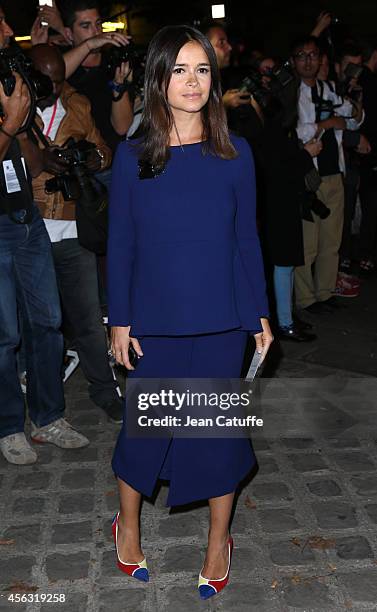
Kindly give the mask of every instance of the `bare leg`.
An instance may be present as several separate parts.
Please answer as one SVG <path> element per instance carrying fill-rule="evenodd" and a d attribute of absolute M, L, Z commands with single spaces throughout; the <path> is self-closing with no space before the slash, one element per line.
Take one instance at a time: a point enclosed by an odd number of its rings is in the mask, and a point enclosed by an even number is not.
<path fill-rule="evenodd" d="M 144 557 L 140 544 L 140 514 L 141 494 L 119 478 L 117 479 L 120 499 L 120 509 L 118 535 L 118 551 L 120 559 L 124 562 L 129 563 L 139 563 Z"/>
<path fill-rule="evenodd" d="M 207 578 L 216 579 L 223 578 L 226 572 L 228 564 L 228 548 L 227 544 L 229 536 L 229 524 L 234 498 L 234 492 L 223 496 L 209 499 L 210 513 L 210 525 L 208 537 L 208 546 L 205 560 L 202 572 L 202 575 Z"/>

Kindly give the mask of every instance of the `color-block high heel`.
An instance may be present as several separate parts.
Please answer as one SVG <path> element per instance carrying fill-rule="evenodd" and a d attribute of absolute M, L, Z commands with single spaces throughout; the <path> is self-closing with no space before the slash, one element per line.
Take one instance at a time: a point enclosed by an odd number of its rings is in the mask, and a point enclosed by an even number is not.
<path fill-rule="evenodd" d="M 149 573 L 147 568 L 146 557 L 139 563 L 128 563 L 121 560 L 119 556 L 117 542 L 118 531 L 119 511 L 115 516 L 112 523 L 112 531 L 114 539 L 116 549 L 117 559 L 117 564 L 119 569 L 123 572 L 137 579 L 145 582 L 149 582 Z"/>
<path fill-rule="evenodd" d="M 231 536 L 229 536 L 228 543 L 228 566 L 227 571 L 224 577 L 219 579 L 208 579 L 203 576 L 200 571 L 199 577 L 198 588 L 201 599 L 207 599 L 218 593 L 225 588 L 228 582 L 229 578 L 230 569 L 233 546 L 233 540 Z"/>

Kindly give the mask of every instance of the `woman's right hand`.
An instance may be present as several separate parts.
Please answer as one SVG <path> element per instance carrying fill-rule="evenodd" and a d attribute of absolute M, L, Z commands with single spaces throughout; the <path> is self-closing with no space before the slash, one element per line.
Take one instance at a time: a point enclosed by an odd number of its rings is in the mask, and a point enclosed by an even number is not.
<path fill-rule="evenodd" d="M 308 142 L 304 145 L 304 149 L 312 156 L 310 157 L 316 157 L 321 151 L 323 147 L 321 140 L 312 139 L 312 140 Z"/>
<path fill-rule="evenodd" d="M 127 370 L 132 370 L 136 369 L 130 364 L 128 353 L 130 342 L 138 355 L 142 358 L 143 354 L 139 342 L 136 338 L 130 337 L 130 326 L 124 327 L 116 326 L 111 328 L 111 350 L 113 355 L 118 363 L 125 366 Z"/>

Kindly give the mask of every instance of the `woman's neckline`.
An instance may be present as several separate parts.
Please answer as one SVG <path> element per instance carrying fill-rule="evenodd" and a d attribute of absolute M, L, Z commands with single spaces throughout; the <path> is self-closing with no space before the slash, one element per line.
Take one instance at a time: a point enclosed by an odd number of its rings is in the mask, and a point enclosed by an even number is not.
<path fill-rule="evenodd" d="M 184 148 L 190 146 L 192 146 L 205 143 L 208 140 L 202 140 L 200 141 L 199 141 L 191 143 L 185 143 L 174 145 L 169 145 L 171 149 L 172 148 Z"/>

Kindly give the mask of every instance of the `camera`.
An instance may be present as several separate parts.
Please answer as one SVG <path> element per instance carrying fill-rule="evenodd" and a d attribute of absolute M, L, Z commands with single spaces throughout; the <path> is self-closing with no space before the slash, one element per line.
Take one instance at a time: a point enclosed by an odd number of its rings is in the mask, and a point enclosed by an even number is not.
<path fill-rule="evenodd" d="M 110 78 L 114 78 L 115 70 L 120 67 L 123 62 L 128 62 L 133 73 L 133 87 L 137 94 L 143 91 L 144 83 L 144 70 L 145 66 L 146 52 L 144 48 L 135 45 L 131 41 L 128 45 L 117 47 L 110 45 L 105 48 L 103 55 L 104 66 L 108 73 Z"/>
<path fill-rule="evenodd" d="M 0 79 L 5 95 L 9 97 L 13 94 L 16 83 L 14 72 L 18 73 L 27 87 L 30 95 L 30 106 L 27 118 L 22 128 L 17 131 L 17 134 L 27 131 L 31 126 L 36 110 L 38 101 L 48 97 L 53 93 L 53 84 L 50 78 L 33 68 L 31 59 L 27 57 L 17 45 L 12 45 L 10 48 L 0 49 Z M 0 116 L 3 116 L 3 110 L 0 105 Z"/>
<path fill-rule="evenodd" d="M 315 213 L 321 220 L 325 219 L 329 216 L 331 211 L 330 210 L 320 199 L 318 199 L 316 195 L 309 192 L 309 196 L 308 199 L 310 206 L 311 211 Z"/>
<path fill-rule="evenodd" d="M 56 176 L 46 181 L 45 186 L 45 190 L 47 194 L 55 193 L 60 191 L 62 193 L 64 200 L 79 200 L 82 196 L 87 200 L 94 200 L 99 196 L 93 182 L 90 173 L 86 167 L 90 153 L 96 148 L 95 144 L 82 140 L 77 142 L 72 138 L 70 138 L 63 149 L 55 149 L 54 151 L 59 159 L 66 162 L 68 167 L 67 172 Z"/>
<path fill-rule="evenodd" d="M 132 69 L 134 57 L 133 51 L 134 47 L 133 43 L 130 42 L 128 45 L 122 46 L 117 47 L 112 45 L 106 47 L 104 51 L 103 56 L 105 64 L 105 67 L 109 74 L 113 75 L 118 67 L 120 67 L 123 62 L 130 62 L 130 68 Z"/>
<path fill-rule="evenodd" d="M 238 89 L 241 91 L 249 94 L 254 97 L 257 102 L 262 108 L 266 107 L 270 99 L 271 95 L 269 91 L 264 86 L 262 80 L 262 75 L 256 71 L 252 71 L 242 80 L 241 87 Z"/>
<path fill-rule="evenodd" d="M 320 186 L 322 181 L 317 169 L 313 166 L 311 170 L 305 174 L 305 191 L 301 192 L 301 197 L 300 201 L 301 213 L 302 218 L 310 222 L 314 222 L 312 212 L 322 219 L 326 219 L 330 214 L 330 209 L 317 197 L 316 193 Z"/>
<path fill-rule="evenodd" d="M 11 96 L 14 90 L 16 81 L 13 72 L 17 72 L 26 84 L 34 100 L 38 101 L 51 95 L 53 91 L 53 86 L 52 82 L 49 78 L 33 68 L 31 59 L 26 56 L 19 47 L 15 46 L 4 49 L 0 49 L 0 81 L 7 96 Z"/>
<path fill-rule="evenodd" d="M 352 63 L 348 63 L 344 70 L 344 80 L 337 84 L 337 94 L 343 97 L 347 96 L 356 102 L 360 100 L 362 93 L 362 87 L 356 87 L 349 89 L 352 80 L 358 80 L 363 71 L 363 66 L 356 64 Z"/>
<path fill-rule="evenodd" d="M 303 219 L 313 223 L 314 221 L 312 213 L 318 216 L 322 220 L 327 218 L 330 214 L 330 209 L 320 200 L 318 198 L 315 193 L 307 190 L 301 194 L 301 199 L 300 203 L 301 209 L 301 215 Z"/>
<path fill-rule="evenodd" d="M 335 111 L 336 110 L 334 109 L 341 105 L 336 105 L 330 100 L 326 100 L 322 98 L 320 102 L 315 102 L 316 111 L 320 111 L 320 115 L 319 119 L 321 120 L 325 120 L 329 118 L 334 116 Z"/>
<path fill-rule="evenodd" d="M 271 70 L 265 75 L 260 74 L 260 72 L 255 70 L 251 71 L 248 76 L 243 79 L 240 90 L 251 94 L 262 108 L 266 108 L 270 102 L 272 97 L 278 97 L 287 86 L 294 82 L 294 77 L 291 71 L 286 64 Z M 270 80 L 268 89 L 263 83 L 263 76 L 268 76 Z"/>

